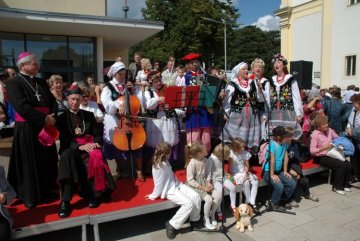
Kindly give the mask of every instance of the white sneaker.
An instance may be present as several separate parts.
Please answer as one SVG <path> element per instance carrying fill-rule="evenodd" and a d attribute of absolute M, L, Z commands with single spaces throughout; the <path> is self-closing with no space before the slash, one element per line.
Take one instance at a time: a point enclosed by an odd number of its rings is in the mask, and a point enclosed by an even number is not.
<path fill-rule="evenodd" d="M 351 189 L 349 188 L 344 188 L 344 191 L 347 192 L 351 192 Z"/>
<path fill-rule="evenodd" d="M 215 227 L 211 222 L 210 224 L 210 220 L 205 220 L 204 225 L 206 229 L 213 230 L 215 229 Z"/>
<path fill-rule="evenodd" d="M 219 223 L 215 220 L 211 221 L 211 224 L 215 226 L 219 225 L 217 224 Z"/>
<path fill-rule="evenodd" d="M 333 187 L 332 191 L 336 192 L 336 193 L 341 195 L 345 195 L 345 191 L 341 190 L 338 190 L 334 188 Z"/>

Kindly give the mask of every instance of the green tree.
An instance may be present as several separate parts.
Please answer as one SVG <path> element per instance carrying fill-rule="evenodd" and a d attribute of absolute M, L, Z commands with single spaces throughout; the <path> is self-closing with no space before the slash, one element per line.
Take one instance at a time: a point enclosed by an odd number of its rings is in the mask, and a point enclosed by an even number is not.
<path fill-rule="evenodd" d="M 232 37 L 229 42 L 228 47 L 228 62 L 229 70 L 235 66 L 240 62 L 247 62 L 249 65 L 255 58 L 259 58 L 263 59 L 266 65 L 265 68 L 265 76 L 269 77 L 273 75 L 273 67 L 271 62 L 273 54 L 280 52 L 280 35 L 279 31 L 271 31 L 267 32 L 260 29 L 254 26 L 247 26 L 245 27 L 234 31 Z"/>
<path fill-rule="evenodd" d="M 146 0 L 146 8 L 142 9 L 145 20 L 151 20 L 162 21 L 164 24 L 164 30 L 132 47 L 129 52 L 131 57 L 135 51 L 139 51 L 145 56 L 151 59 L 159 60 L 164 64 L 169 56 L 173 56 L 178 60 L 185 55 L 191 52 L 202 53 L 202 59 L 209 67 L 213 57 L 216 66 L 223 66 L 221 56 L 223 56 L 223 25 L 204 21 L 203 17 L 210 18 L 221 22 L 225 17 L 228 24 L 228 32 L 230 37 L 232 32 L 232 27 L 236 26 L 236 20 L 238 17 L 237 11 L 232 5 L 231 0 L 227 0 L 227 2 L 222 2 L 215 0 Z"/>

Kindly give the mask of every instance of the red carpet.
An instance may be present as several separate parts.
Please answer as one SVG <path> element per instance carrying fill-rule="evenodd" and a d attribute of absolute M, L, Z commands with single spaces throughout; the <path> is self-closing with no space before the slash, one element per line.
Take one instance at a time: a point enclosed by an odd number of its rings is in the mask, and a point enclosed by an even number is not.
<path fill-rule="evenodd" d="M 69 218 L 73 218 L 83 216 L 100 214 L 148 205 L 152 205 L 164 201 L 159 199 L 154 201 L 144 199 L 145 195 L 150 194 L 153 189 L 153 179 L 149 176 L 144 183 L 136 180 L 134 184 L 131 179 L 123 179 L 117 181 L 117 188 L 112 195 L 112 199 L 108 202 L 103 202 L 97 209 L 89 209 L 87 206 L 87 202 L 76 196 L 74 196 L 71 203 L 73 210 Z M 43 223 L 56 222 L 54 221 L 65 220 L 59 218 L 57 214 L 59 202 L 59 199 L 45 204 L 39 205 L 34 209 L 28 209 L 21 203 L 15 201 L 9 208 L 9 210 L 13 217 L 15 222 L 14 228 L 20 228 Z M 185 170 L 180 170 L 175 172 L 180 181 L 185 182 L 186 178 Z M 301 164 L 303 169 L 318 167 L 319 165 L 314 163 L 311 161 Z M 255 166 L 253 169 L 254 174 L 258 176 L 259 180 L 262 180 L 261 175 L 261 167 Z"/>
<path fill-rule="evenodd" d="M 150 205 L 164 201 L 159 199 L 154 201 L 145 200 L 144 196 L 152 192 L 153 188 L 153 179 L 149 177 L 143 182 L 135 181 L 135 186 L 131 179 L 123 179 L 117 181 L 117 189 L 113 192 L 111 201 L 103 203 L 97 209 L 91 209 L 87 207 L 87 202 L 76 195 L 72 198 L 71 205 L 73 210 L 68 218 L 73 218 L 82 216 L 98 214 L 132 208 L 146 205 Z M 8 208 L 15 222 L 14 229 L 25 227 L 38 224 L 53 222 L 66 219 L 59 218 L 57 214 L 59 203 L 59 199 L 48 203 L 39 205 L 33 209 L 27 209 L 20 201 L 16 201 Z M 177 177 L 184 182 L 186 179 L 186 175 L 184 169 L 176 172 Z"/>

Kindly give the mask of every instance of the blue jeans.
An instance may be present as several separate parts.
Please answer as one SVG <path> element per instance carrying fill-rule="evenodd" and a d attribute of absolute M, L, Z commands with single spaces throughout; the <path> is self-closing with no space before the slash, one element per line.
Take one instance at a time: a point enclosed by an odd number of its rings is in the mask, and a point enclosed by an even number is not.
<path fill-rule="evenodd" d="M 290 199 L 296 187 L 296 182 L 293 178 L 289 177 L 291 178 L 286 177 L 284 173 L 282 171 L 278 176 L 281 182 L 276 183 L 272 180 L 271 180 L 270 173 L 268 171 L 264 173 L 264 179 L 267 184 L 269 184 L 270 179 L 271 181 L 271 188 L 272 186 L 273 190 L 271 198 L 272 203 L 276 204 L 280 204 L 281 197 L 283 192 L 285 193 L 286 199 Z"/>

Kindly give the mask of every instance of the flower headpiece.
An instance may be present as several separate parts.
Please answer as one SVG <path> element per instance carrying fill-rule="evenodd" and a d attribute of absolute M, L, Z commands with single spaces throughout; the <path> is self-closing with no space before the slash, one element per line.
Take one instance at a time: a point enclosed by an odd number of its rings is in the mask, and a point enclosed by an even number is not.
<path fill-rule="evenodd" d="M 272 61 L 273 65 L 276 61 L 282 61 L 284 65 L 287 65 L 288 63 L 287 59 L 282 55 L 280 54 L 282 53 L 277 53 L 279 54 L 275 54 L 272 59 Z"/>

